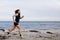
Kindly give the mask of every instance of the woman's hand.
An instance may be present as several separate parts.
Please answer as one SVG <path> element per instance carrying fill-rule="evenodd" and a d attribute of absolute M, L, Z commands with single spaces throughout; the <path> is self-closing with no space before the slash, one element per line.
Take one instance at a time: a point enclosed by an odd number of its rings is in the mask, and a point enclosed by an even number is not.
<path fill-rule="evenodd" d="M 20 17 L 21 20 L 24 16 L 21 16 L 23 17 Z"/>
<path fill-rule="evenodd" d="M 24 17 L 23 15 L 22 18 Z"/>

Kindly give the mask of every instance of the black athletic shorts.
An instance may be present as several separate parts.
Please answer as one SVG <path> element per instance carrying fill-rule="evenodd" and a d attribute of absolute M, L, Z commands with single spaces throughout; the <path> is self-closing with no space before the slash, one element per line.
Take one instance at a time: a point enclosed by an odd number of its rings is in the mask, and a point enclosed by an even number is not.
<path fill-rule="evenodd" d="M 18 22 L 14 22 L 15 27 L 16 26 L 20 24 Z"/>

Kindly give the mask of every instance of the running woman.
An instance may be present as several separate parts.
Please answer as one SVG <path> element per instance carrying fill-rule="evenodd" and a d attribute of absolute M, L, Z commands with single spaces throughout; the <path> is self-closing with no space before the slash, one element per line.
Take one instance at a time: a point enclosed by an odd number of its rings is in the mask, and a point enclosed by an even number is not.
<path fill-rule="evenodd" d="M 21 17 L 20 14 L 21 16 L 21 12 L 18 8 L 16 11 L 15 9 L 15 15 L 13 15 L 13 20 L 14 24 L 12 29 L 9 29 L 9 33 L 13 31 L 14 29 L 18 28 L 18 29 L 20 36 L 21 37 L 22 37 L 21 33 L 22 33 L 21 25 L 19 25 L 19 20 L 23 18 L 24 16 Z"/>

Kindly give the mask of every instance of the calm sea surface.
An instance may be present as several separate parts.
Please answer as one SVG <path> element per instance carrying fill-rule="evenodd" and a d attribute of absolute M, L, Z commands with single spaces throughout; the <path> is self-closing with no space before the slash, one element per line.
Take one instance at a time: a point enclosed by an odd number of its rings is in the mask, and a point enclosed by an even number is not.
<path fill-rule="evenodd" d="M 20 25 L 21 25 L 23 30 L 25 30 L 36 29 L 36 30 L 39 29 L 60 29 L 60 21 L 24 21 L 22 22 L 21 20 Z M 13 26 L 13 22 L 11 21 L 0 21 L 0 29 L 9 29 Z"/>

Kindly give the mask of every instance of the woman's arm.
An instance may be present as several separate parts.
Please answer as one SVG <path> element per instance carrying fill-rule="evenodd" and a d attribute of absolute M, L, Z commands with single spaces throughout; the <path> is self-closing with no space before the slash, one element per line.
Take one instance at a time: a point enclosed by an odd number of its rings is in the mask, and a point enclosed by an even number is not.
<path fill-rule="evenodd" d="M 15 17 L 19 14 L 15 14 L 14 16 L 13 14 L 13 22 L 17 22 L 15 20 Z"/>
<path fill-rule="evenodd" d="M 14 15 L 13 17 L 13 22 L 15 22 Z"/>
<path fill-rule="evenodd" d="M 21 16 L 23 17 L 20 17 L 21 20 L 24 16 Z"/>
<path fill-rule="evenodd" d="M 22 19 L 24 16 L 21 17 L 20 15 L 20 19 Z M 21 16 L 21 12 L 20 10 L 20 14 Z"/>

